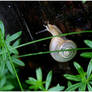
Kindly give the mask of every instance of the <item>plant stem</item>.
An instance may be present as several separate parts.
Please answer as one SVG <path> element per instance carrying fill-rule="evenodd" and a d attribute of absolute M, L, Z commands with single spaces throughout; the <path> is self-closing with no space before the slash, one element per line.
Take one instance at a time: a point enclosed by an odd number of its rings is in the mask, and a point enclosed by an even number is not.
<path fill-rule="evenodd" d="M 83 33 L 90 33 L 91 32 L 92 34 L 92 30 L 88 30 L 90 31 L 86 31 L 74 32 L 61 34 L 54 36 L 47 37 L 40 39 L 29 42 L 22 44 L 13 48 L 12 50 L 15 49 L 29 45 L 35 43 L 39 42 L 50 39 L 54 37 L 59 37 L 71 35 Z M 4 53 L 6 52 L 0 52 L 0 55 Z"/>
<path fill-rule="evenodd" d="M 18 48 L 28 45 L 42 41 L 50 39 L 54 37 L 59 37 L 71 35 L 83 33 L 90 33 L 91 32 L 92 34 L 92 30 L 90 31 L 91 30 L 87 31 L 74 32 L 61 34 L 54 36 L 47 37 L 33 41 L 22 44 L 13 48 L 16 48 L 14 49 Z"/>
<path fill-rule="evenodd" d="M 40 52 L 27 54 L 21 55 L 17 57 L 19 58 L 20 57 L 24 57 L 36 55 L 46 54 L 50 53 L 54 53 L 63 51 L 67 51 L 78 50 L 88 50 L 92 49 L 92 48 L 76 48 L 72 49 L 62 50 L 50 51 Z"/>
<path fill-rule="evenodd" d="M 10 62 L 14 71 L 18 82 L 20 87 L 21 91 L 23 91 L 23 88 L 19 78 L 16 70 L 12 60 L 10 54 L 10 53 L 6 44 L 4 40 L 4 44 L 8 54 Z"/>

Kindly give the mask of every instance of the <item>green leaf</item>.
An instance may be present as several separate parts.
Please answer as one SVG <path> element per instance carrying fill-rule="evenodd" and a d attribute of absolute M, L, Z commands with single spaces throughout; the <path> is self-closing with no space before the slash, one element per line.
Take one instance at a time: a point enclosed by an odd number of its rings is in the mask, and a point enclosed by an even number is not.
<path fill-rule="evenodd" d="M 52 71 L 50 71 L 47 76 L 46 81 L 45 87 L 47 91 L 48 87 L 49 88 L 52 78 Z"/>
<path fill-rule="evenodd" d="M 64 74 L 64 77 L 69 80 L 78 81 L 82 80 L 80 79 L 82 78 L 78 75 L 76 75 Z"/>
<path fill-rule="evenodd" d="M 6 37 L 6 41 L 10 36 L 10 34 L 7 34 Z"/>
<path fill-rule="evenodd" d="M 18 32 L 10 36 L 6 39 L 8 43 L 9 42 L 16 40 L 19 36 L 20 38 L 20 36 L 22 33 L 22 32 L 21 30 L 20 32 Z"/>
<path fill-rule="evenodd" d="M 68 82 L 68 86 L 69 88 L 72 84 L 69 80 Z"/>
<path fill-rule="evenodd" d="M 88 91 L 92 91 L 92 87 L 89 83 L 87 86 L 88 87 Z"/>
<path fill-rule="evenodd" d="M 91 59 L 88 65 L 87 72 L 87 79 L 89 77 L 92 71 L 92 59 Z"/>
<path fill-rule="evenodd" d="M 90 81 L 91 86 L 92 85 L 92 81 Z"/>
<path fill-rule="evenodd" d="M 28 84 L 34 85 L 36 83 L 31 81 L 29 80 L 24 81 Z"/>
<path fill-rule="evenodd" d="M 8 91 L 9 89 L 9 91 L 13 89 L 15 87 L 13 85 L 9 84 L 5 86 L 1 88 L 0 87 L 0 91 Z"/>
<path fill-rule="evenodd" d="M 84 43 L 91 48 L 92 48 L 92 41 L 90 40 L 84 40 Z"/>
<path fill-rule="evenodd" d="M 37 68 L 39 69 L 36 69 L 36 74 L 37 80 L 42 81 L 42 72 L 41 68 Z"/>
<path fill-rule="evenodd" d="M 76 62 L 74 62 L 74 65 L 76 69 L 81 76 L 84 76 L 85 74 L 85 73 L 82 67 Z"/>
<path fill-rule="evenodd" d="M 6 77 L 4 75 L 0 80 L 0 88 L 2 88 L 6 82 Z"/>
<path fill-rule="evenodd" d="M 64 86 L 60 86 L 58 83 L 57 86 L 54 87 L 49 89 L 48 91 L 60 91 L 64 90 Z"/>
<path fill-rule="evenodd" d="M 22 61 L 18 59 L 13 56 L 12 57 L 12 61 L 16 64 L 20 66 L 25 66 L 24 62 L 22 62 Z"/>
<path fill-rule="evenodd" d="M 85 91 L 86 89 L 86 82 L 82 82 L 84 83 L 80 83 L 79 91 Z"/>
<path fill-rule="evenodd" d="M 88 58 L 92 58 L 92 52 L 84 52 L 80 54 L 81 57 Z"/>
<path fill-rule="evenodd" d="M 6 63 L 7 67 L 11 74 L 15 75 L 14 71 L 10 62 L 11 61 L 6 61 Z"/>
<path fill-rule="evenodd" d="M 35 86 L 29 86 L 29 89 L 35 89 Z"/>
<path fill-rule="evenodd" d="M 8 55 L 4 52 L 6 52 L 6 50 L 3 46 L 2 50 L 3 54 L 2 53 L 2 58 L 5 63 L 7 56 Z"/>
<path fill-rule="evenodd" d="M 43 84 L 43 82 L 35 79 L 31 77 L 29 77 L 29 80 L 26 80 L 26 83 L 32 85 L 28 88 L 31 89 L 38 90 L 39 89 L 43 90 L 44 89 Z"/>
<path fill-rule="evenodd" d="M 11 35 L 7 34 L 5 42 L 6 42 L 7 46 L 10 45 L 10 41 L 9 43 L 8 39 L 10 36 Z"/>
<path fill-rule="evenodd" d="M 15 47 L 19 45 L 20 43 L 20 39 L 18 39 L 18 40 L 14 42 L 12 46 Z"/>
<path fill-rule="evenodd" d="M 75 83 L 77 84 L 74 84 L 68 87 L 65 91 L 74 91 L 78 88 L 80 87 L 80 83 Z"/>
<path fill-rule="evenodd" d="M 0 75 L 3 75 L 5 70 L 5 62 L 3 62 L 1 61 L 0 71 Z"/>
<path fill-rule="evenodd" d="M 5 32 L 5 30 L 4 25 L 2 21 L 0 21 L 0 28 L 2 32 L 4 38 Z"/>
<path fill-rule="evenodd" d="M 31 77 L 28 78 L 28 79 L 33 82 L 37 81 L 35 78 Z"/>
<path fill-rule="evenodd" d="M 18 55 L 19 53 L 17 49 L 13 49 L 15 48 L 11 46 L 8 46 L 10 53 L 13 54 Z"/>
<path fill-rule="evenodd" d="M 37 80 L 31 77 L 29 77 L 29 80 L 26 80 L 26 83 L 29 84 L 35 85 Z"/>

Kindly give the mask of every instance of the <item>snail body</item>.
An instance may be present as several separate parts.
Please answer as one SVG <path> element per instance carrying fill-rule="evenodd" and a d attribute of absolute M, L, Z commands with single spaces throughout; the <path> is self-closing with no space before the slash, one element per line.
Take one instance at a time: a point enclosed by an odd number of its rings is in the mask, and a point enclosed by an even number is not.
<path fill-rule="evenodd" d="M 53 37 L 51 40 L 49 48 L 50 51 L 63 50 L 73 49 L 77 47 L 75 43 L 73 41 L 69 40 L 68 40 L 64 37 Z M 52 53 L 51 52 L 51 56 L 54 57 L 52 58 L 58 62 L 67 62 L 71 60 L 76 54 L 76 50 L 71 50 L 73 51 L 63 51 Z M 54 25 L 48 24 L 46 27 L 47 29 L 53 36 L 58 35 L 61 33 L 62 33 L 59 29 L 59 28 Z"/>

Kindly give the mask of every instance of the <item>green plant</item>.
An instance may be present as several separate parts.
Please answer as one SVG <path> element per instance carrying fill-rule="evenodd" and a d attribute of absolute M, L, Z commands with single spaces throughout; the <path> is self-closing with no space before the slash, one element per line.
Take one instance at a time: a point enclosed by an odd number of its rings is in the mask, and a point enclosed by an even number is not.
<path fill-rule="evenodd" d="M 16 70 L 17 67 L 18 69 L 18 66 L 24 66 L 24 64 L 20 59 L 19 61 L 19 57 L 23 57 L 35 55 L 45 54 L 55 52 L 53 53 L 58 52 L 62 51 L 60 50 L 56 51 L 52 51 L 40 52 L 28 54 L 23 55 L 19 56 L 19 53 L 17 49 L 18 48 L 28 45 L 38 42 L 50 39 L 54 37 L 61 36 L 73 35 L 83 33 L 91 33 L 92 31 L 88 31 L 74 32 L 62 34 L 55 36 L 48 37 L 40 39 L 30 42 L 19 45 L 20 41 L 20 39 L 17 39 L 21 36 L 22 32 L 21 31 L 14 34 L 10 36 L 11 35 L 7 35 L 5 38 L 5 32 L 4 25 L 2 21 L 0 21 L 0 90 L 11 90 L 15 87 L 12 83 L 15 81 L 10 81 L 9 78 L 10 78 L 13 76 L 15 76 L 16 77 L 19 84 L 19 88 L 20 87 L 22 91 L 23 89 L 23 87 L 22 86 Z M 52 71 L 49 72 L 47 76 L 46 81 L 42 81 L 42 72 L 40 68 L 36 70 L 37 79 L 35 79 L 31 77 L 29 77 L 29 80 L 25 81 L 32 86 L 29 87 L 29 89 L 39 90 L 43 90 L 47 91 L 45 90 L 53 91 L 58 90 L 56 91 L 60 90 L 63 90 L 64 88 L 62 85 L 61 87 L 58 83 L 55 87 L 49 88 L 51 83 L 52 77 Z M 72 50 L 83 50 L 92 49 L 92 48 L 78 48 L 74 49 L 69 49 Z M 69 81 L 68 86 L 73 84 L 71 82 L 70 83 Z M 11 76 L 11 77 L 10 76 L 10 72 L 12 74 Z M 68 51 L 66 50 L 62 50 L 63 51 Z M 7 71 L 7 73 L 4 72 Z M 9 81 L 6 81 L 7 80 Z M 89 87 L 90 89 L 90 86 Z"/>
<path fill-rule="evenodd" d="M 22 32 L 21 31 L 14 34 L 10 36 L 11 35 L 7 35 L 6 40 L 5 37 L 5 32 L 3 23 L 0 21 L 0 51 L 1 51 L 4 53 L 0 55 L 1 67 L 2 65 L 5 69 L 5 64 L 6 66 L 11 73 L 14 74 L 14 73 L 11 63 L 9 59 L 8 52 L 9 51 L 11 57 L 14 64 L 22 66 L 24 66 L 24 63 L 20 60 L 17 58 L 15 57 L 18 56 L 19 53 L 17 49 L 14 48 L 14 47 L 19 45 L 20 41 L 20 39 L 16 40 L 19 36 L 20 38 L 20 36 Z M 6 48 L 7 46 L 7 50 Z"/>
<path fill-rule="evenodd" d="M 14 47 L 19 45 L 19 40 L 20 39 L 16 40 L 19 36 L 20 38 L 21 32 L 18 32 L 10 36 L 11 35 L 7 35 L 6 39 L 5 36 L 5 32 L 4 25 L 2 21 L 0 21 L 0 52 L 2 52 L 2 54 L 0 54 L 0 75 L 3 75 L 4 72 L 7 67 L 7 71 L 8 69 L 10 73 L 15 76 L 16 75 L 18 81 L 21 88 L 22 90 L 22 87 L 18 76 L 15 68 L 15 64 L 17 67 L 17 65 L 24 66 L 24 63 L 20 60 L 17 58 L 15 57 L 19 55 L 17 54 L 19 54 L 17 49 L 14 48 Z"/>
<path fill-rule="evenodd" d="M 84 52 L 79 55 L 85 58 L 92 58 L 92 52 Z M 92 41 L 90 40 L 84 40 L 84 43 L 91 48 L 92 48 Z"/>
<path fill-rule="evenodd" d="M 14 87 L 11 83 L 7 82 L 6 77 L 5 79 L 5 75 L 4 77 L 0 78 L 0 91 L 3 91 L 12 90 Z"/>
<path fill-rule="evenodd" d="M 15 87 L 13 85 L 8 79 L 7 74 L 8 72 L 6 68 L 1 75 L 0 73 L 0 91 L 11 90 Z M 7 80 L 8 80 L 8 81 L 7 82 Z"/>
<path fill-rule="evenodd" d="M 49 88 L 51 83 L 52 77 L 52 71 L 49 72 L 46 78 L 46 81 L 42 81 L 42 72 L 41 68 L 37 68 L 39 69 L 36 69 L 36 75 L 37 79 L 33 78 L 34 77 L 29 77 L 27 81 L 26 79 L 26 83 L 29 84 L 30 84 L 29 89 L 37 90 L 48 91 L 59 91 L 64 89 L 64 86 L 60 86 L 58 83 L 55 87 Z M 44 87 L 44 85 L 45 85 L 45 86 Z"/>
<path fill-rule="evenodd" d="M 74 81 L 79 83 L 72 84 L 71 82 L 68 82 L 68 89 L 67 87 L 66 91 L 75 91 L 73 90 L 85 91 L 87 87 L 90 92 L 92 89 L 92 72 L 91 74 L 92 70 L 92 59 L 91 59 L 88 65 L 87 72 L 84 72 L 83 68 L 76 62 L 74 62 L 74 65 L 77 70 L 79 74 L 77 75 L 65 74 L 64 77 L 69 80 Z"/>

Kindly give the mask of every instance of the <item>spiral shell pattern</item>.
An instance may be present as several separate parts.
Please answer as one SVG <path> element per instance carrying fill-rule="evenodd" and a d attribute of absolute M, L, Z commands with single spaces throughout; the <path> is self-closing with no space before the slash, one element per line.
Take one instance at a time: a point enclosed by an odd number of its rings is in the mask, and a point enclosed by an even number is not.
<path fill-rule="evenodd" d="M 67 62 L 74 58 L 75 54 L 76 56 L 77 51 L 76 50 L 72 50 L 70 51 L 67 49 L 73 49 L 77 47 L 75 43 L 74 42 L 70 40 L 67 40 L 62 43 L 60 44 L 62 45 L 58 45 L 58 43 L 55 47 L 54 45 L 55 48 L 51 47 L 53 44 L 52 42 L 50 45 L 50 51 L 61 50 L 60 52 L 52 53 L 51 54 L 51 55 L 56 61 L 61 62 Z M 68 50 L 66 51 L 63 50 Z"/>

